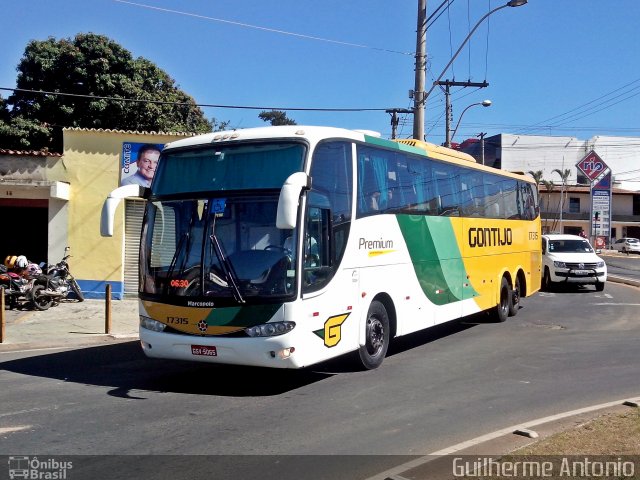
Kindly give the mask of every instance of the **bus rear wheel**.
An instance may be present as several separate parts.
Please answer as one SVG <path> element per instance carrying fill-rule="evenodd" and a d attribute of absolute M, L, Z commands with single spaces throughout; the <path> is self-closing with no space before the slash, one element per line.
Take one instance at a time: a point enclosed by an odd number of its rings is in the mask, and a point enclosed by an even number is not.
<path fill-rule="evenodd" d="M 359 354 L 360 362 L 365 369 L 375 369 L 381 365 L 388 349 L 390 338 L 389 317 L 383 304 L 377 301 L 373 301 L 370 305 L 366 320 L 366 333 L 365 344 L 360 347 L 358 352 Z"/>
<path fill-rule="evenodd" d="M 520 292 L 521 292 L 520 288 L 521 286 L 519 277 L 516 277 L 515 284 L 511 297 L 511 300 L 509 305 L 508 316 L 515 316 L 518 312 L 520 305 L 520 299 L 521 301 Z"/>
<path fill-rule="evenodd" d="M 495 308 L 494 306 L 493 315 L 494 319 L 498 322 L 503 322 L 507 320 L 512 303 L 511 300 L 511 292 L 508 281 L 505 277 L 502 277 L 500 289 L 500 298 L 499 303 Z"/>

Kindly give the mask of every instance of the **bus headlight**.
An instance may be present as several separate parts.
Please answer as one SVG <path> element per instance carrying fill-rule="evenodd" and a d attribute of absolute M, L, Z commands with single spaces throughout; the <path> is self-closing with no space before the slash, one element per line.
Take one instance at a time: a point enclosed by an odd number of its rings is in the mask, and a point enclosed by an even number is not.
<path fill-rule="evenodd" d="M 286 321 L 282 322 L 276 322 L 263 324 L 250 327 L 245 329 L 246 334 L 251 337 L 261 337 L 276 336 L 281 335 L 287 333 L 292 330 L 295 326 L 295 322 Z"/>
<path fill-rule="evenodd" d="M 560 268 L 567 268 L 565 262 L 559 261 L 554 261 L 554 266 Z"/>
<path fill-rule="evenodd" d="M 140 327 L 156 332 L 163 332 L 166 327 L 166 325 L 162 323 L 145 316 L 140 315 Z"/>

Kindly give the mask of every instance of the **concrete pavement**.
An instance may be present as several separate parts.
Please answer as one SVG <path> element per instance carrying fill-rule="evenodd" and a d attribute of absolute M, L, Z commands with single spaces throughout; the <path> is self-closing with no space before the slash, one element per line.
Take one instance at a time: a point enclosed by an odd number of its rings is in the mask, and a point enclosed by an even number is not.
<path fill-rule="evenodd" d="M 42 348 L 71 347 L 138 339 L 138 299 L 126 299 L 111 301 L 111 331 L 106 333 L 106 300 L 87 300 L 80 302 L 73 300 L 65 301 L 45 311 L 27 310 L 5 310 L 5 331 L 4 340 L 0 345 L 0 352 Z"/>

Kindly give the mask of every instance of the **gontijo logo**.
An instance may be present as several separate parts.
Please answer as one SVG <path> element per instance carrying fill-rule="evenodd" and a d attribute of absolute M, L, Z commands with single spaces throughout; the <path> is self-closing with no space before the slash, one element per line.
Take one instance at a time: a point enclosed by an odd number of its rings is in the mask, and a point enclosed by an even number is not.
<path fill-rule="evenodd" d="M 382 238 L 375 240 L 369 240 L 360 236 L 358 246 L 358 250 L 367 250 L 369 256 L 375 256 L 393 252 L 394 244 L 393 240 L 386 240 Z"/>
<path fill-rule="evenodd" d="M 470 248 L 512 245 L 513 241 L 513 234 L 511 228 L 499 228 L 495 227 L 489 228 L 470 228 L 468 232 L 468 240 Z"/>
<path fill-rule="evenodd" d="M 313 332 L 318 336 L 324 340 L 324 345 L 329 348 L 337 345 L 341 339 L 341 328 L 343 324 L 349 316 L 351 312 L 341 314 L 330 317 L 325 321 L 324 328 Z"/>

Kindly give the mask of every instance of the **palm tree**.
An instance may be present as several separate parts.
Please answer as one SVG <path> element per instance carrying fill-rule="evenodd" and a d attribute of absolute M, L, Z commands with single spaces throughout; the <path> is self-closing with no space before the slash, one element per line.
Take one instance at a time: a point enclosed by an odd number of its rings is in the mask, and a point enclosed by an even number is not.
<path fill-rule="evenodd" d="M 543 174 L 543 170 L 538 170 L 536 171 L 528 171 L 527 173 L 533 177 L 536 183 L 536 184 L 538 191 L 538 195 L 539 193 L 539 185 L 542 179 Z"/>
<path fill-rule="evenodd" d="M 564 203 L 565 191 L 567 180 L 571 173 L 571 169 L 566 169 L 562 170 L 558 169 L 554 169 L 551 173 L 558 173 L 561 178 L 562 182 L 561 196 L 560 201 L 560 212 L 559 219 L 560 233 L 563 233 L 563 213 Z"/>
<path fill-rule="evenodd" d="M 554 181 L 542 180 L 543 183 L 547 192 L 547 200 L 546 205 L 547 213 L 547 217 L 545 220 L 545 227 L 548 227 L 548 221 L 549 215 L 551 212 L 551 194 L 553 191 L 555 187 Z M 552 223 L 552 230 L 554 226 Z"/>

